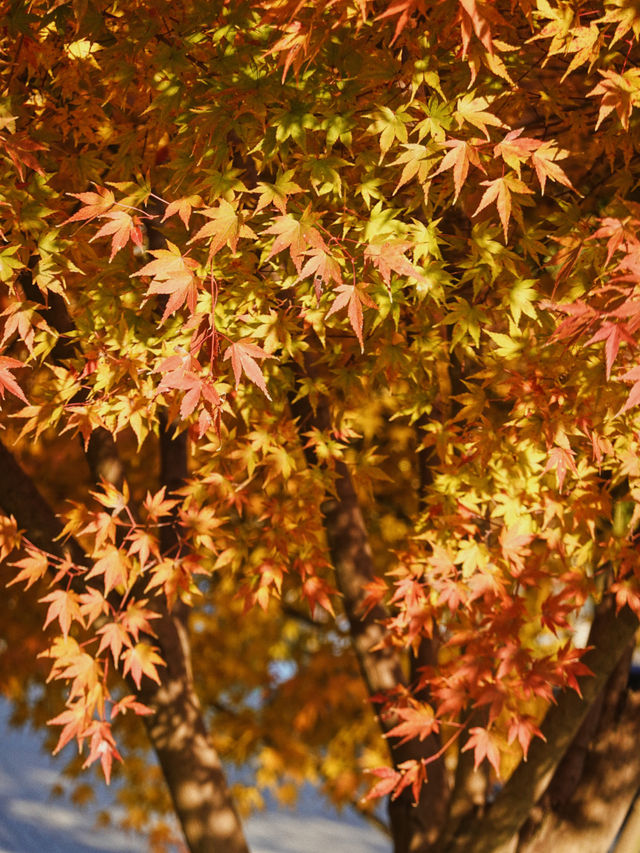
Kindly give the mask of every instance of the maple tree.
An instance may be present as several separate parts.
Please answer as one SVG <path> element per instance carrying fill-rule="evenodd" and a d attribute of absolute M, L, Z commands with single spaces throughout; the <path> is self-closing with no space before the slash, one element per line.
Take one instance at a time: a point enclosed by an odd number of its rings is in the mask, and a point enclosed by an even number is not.
<path fill-rule="evenodd" d="M 173 805 L 190 851 L 246 852 L 240 813 L 260 802 L 259 787 L 274 787 L 285 800 L 303 779 L 313 779 L 337 805 L 352 805 L 389 832 L 396 853 L 606 850 L 635 849 L 639 831 L 633 805 L 640 786 L 638 697 L 626 683 L 640 611 L 639 333 L 640 329 L 640 122 L 640 14 L 627 0 L 441 0 L 262 0 L 232 3 L 189 0 L 14 0 L 1 4 L 0 195 L 0 555 L 5 582 L 0 686 L 20 711 L 51 725 L 55 753 L 76 742 L 82 765 L 122 776 L 132 826 Z M 257 786 L 228 787 L 221 760 L 252 765 Z M 140 724 L 161 769 L 147 769 Z M 381 797 L 389 799 L 388 824 L 375 809 Z M 161 772 L 167 789 L 139 782 Z"/>

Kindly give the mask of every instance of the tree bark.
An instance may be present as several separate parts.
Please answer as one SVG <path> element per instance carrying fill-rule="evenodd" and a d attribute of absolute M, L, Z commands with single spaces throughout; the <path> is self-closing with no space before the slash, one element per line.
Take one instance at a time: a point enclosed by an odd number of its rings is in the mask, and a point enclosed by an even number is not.
<path fill-rule="evenodd" d="M 518 853 L 575 853 L 601 853 L 610 849 L 640 786 L 640 750 L 637 745 L 640 732 L 640 695 L 629 693 L 621 716 L 605 730 L 599 732 L 597 740 L 586 761 L 586 766 L 578 787 L 560 810 L 550 811 L 539 832 L 531 841 L 518 847 Z"/>
<path fill-rule="evenodd" d="M 568 690 L 559 697 L 558 703 L 550 708 L 542 726 L 546 742 L 536 738 L 532 744 L 527 762 L 521 762 L 494 802 L 482 818 L 467 823 L 448 848 L 446 853 L 512 853 L 517 843 L 517 835 L 533 807 L 545 792 L 559 764 L 587 714 L 626 650 L 638 626 L 638 618 L 625 606 L 616 617 L 612 601 L 609 606 L 597 614 L 592 627 L 590 642 L 594 647 L 584 656 L 584 662 L 595 674 L 591 677 L 585 677 L 580 680 L 582 699 L 574 690 Z"/>
<path fill-rule="evenodd" d="M 625 723 L 623 709 L 630 699 L 626 692 L 633 646 L 629 645 L 601 693 L 592 704 L 571 745 L 561 761 L 545 794 L 533 811 L 534 818 L 527 821 L 520 834 L 518 853 L 533 853 L 545 849 L 548 841 L 555 847 L 552 840 L 557 833 L 561 844 L 565 833 L 564 824 L 568 824 L 567 834 L 576 834 L 571 831 L 577 817 L 584 816 L 580 823 L 587 833 L 586 844 L 591 836 L 586 813 L 602 791 L 611 801 L 611 812 L 607 824 L 615 827 L 608 842 L 612 841 L 631 801 L 627 796 L 625 803 L 616 807 L 624 810 L 617 823 L 613 813 L 616 809 L 614 800 L 626 797 L 620 789 L 613 790 L 608 783 L 619 774 L 622 729 Z M 598 782 L 597 789 L 592 790 L 591 781 L 596 767 L 596 773 L 603 773 L 603 783 Z M 599 842 L 605 850 L 611 845 L 603 842 L 602 835 L 609 830 L 602 826 Z M 626 771 L 634 761 L 632 756 L 630 761 L 621 761 Z M 607 760 L 610 765 L 608 769 L 604 766 Z M 604 757 L 601 751 L 606 743 Z"/>
<path fill-rule="evenodd" d="M 208 737 L 199 701 L 194 689 L 190 663 L 188 635 L 181 620 L 161 609 L 161 618 L 154 622 L 158 645 L 167 666 L 160 669 L 161 686 L 144 679 L 140 692 L 130 683 L 130 687 L 155 713 L 146 720 L 148 734 L 170 791 L 189 849 L 193 853 L 249 853 L 241 823 L 235 810 L 219 758 Z M 72 537 L 61 543 L 58 539 L 63 527 L 28 475 L 0 442 L 0 508 L 7 514 L 13 515 L 18 525 L 35 545 L 59 557 L 67 553 L 79 565 L 87 565 L 87 558 L 79 544 Z"/>

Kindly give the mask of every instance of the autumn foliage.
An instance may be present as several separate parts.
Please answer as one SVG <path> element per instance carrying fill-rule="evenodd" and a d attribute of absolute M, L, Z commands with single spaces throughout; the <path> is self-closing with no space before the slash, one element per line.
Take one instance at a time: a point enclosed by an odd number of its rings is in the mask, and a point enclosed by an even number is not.
<path fill-rule="evenodd" d="M 213 2 L 178 0 L 17 0 L 1 4 L 0 242 L 1 550 L 11 606 L 4 645 L 16 645 L 12 621 L 38 640 L 25 680 L 0 669 L 4 692 L 25 705 L 27 683 L 48 666 L 48 722 L 57 732 L 56 752 L 77 742 L 85 767 L 99 761 L 108 783 L 115 760 L 134 784 L 142 762 L 137 717 L 144 718 L 191 851 L 245 851 L 240 823 L 217 758 L 253 765 L 257 786 L 235 791 L 239 810 L 259 802 L 259 787 L 275 787 L 285 799 L 302 779 L 313 779 L 339 805 L 351 804 L 375 820 L 376 799 L 390 794 L 390 830 L 397 851 L 444 852 L 555 849 L 569 835 L 563 812 L 585 788 L 567 781 L 577 736 L 596 757 L 580 764 L 579 780 L 614 772 L 597 749 L 620 732 L 633 731 L 635 706 L 625 680 L 640 608 L 640 421 L 640 158 L 640 12 L 626 1 L 372 0 Z M 640 788 L 639 775 L 617 788 L 592 850 L 608 849 Z M 179 792 L 200 759 L 210 782 L 196 819 Z M 207 808 L 235 815 L 228 836 L 217 838 Z M 189 721 L 179 746 L 167 735 L 180 719 Z"/>

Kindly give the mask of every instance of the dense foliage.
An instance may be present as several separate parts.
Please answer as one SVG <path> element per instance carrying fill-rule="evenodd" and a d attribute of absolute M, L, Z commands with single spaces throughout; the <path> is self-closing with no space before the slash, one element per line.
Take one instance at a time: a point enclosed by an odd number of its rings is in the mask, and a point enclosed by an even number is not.
<path fill-rule="evenodd" d="M 3 556 L 38 593 L 53 684 L 67 691 L 51 722 L 60 728 L 57 750 L 76 739 L 108 777 L 119 753 L 112 721 L 127 711 L 152 716 L 170 674 L 172 647 L 157 626 L 172 619 L 188 632 L 196 689 L 217 750 L 231 762 L 253 761 L 257 782 L 291 794 L 291 780 L 316 779 L 334 801 L 372 811 L 370 770 L 377 777 L 373 794 L 420 800 L 436 773 L 441 801 L 421 842 L 443 851 L 457 831 L 447 802 L 448 778 L 487 763 L 486 787 L 508 779 L 539 734 L 549 704 L 589 671 L 574 630 L 612 600 L 628 617 L 580 685 L 592 700 L 630 642 L 640 604 L 637 528 L 640 512 L 638 331 L 640 327 L 639 157 L 640 15 L 626 0 L 587 1 L 373 0 L 210 2 L 191 0 L 16 0 L 1 5 L 0 250 L 2 441 L 22 465 L 0 487 Z M 14 587 L 5 645 L 17 643 L 11 621 L 32 625 L 35 603 Z M 25 511 L 20 477 L 37 486 L 47 502 Z M 4 688 L 18 700 L 24 686 L 4 675 Z M 121 730 L 124 741 L 136 749 L 135 728 Z M 247 788 L 239 799 L 250 806 L 260 795 Z M 404 843 L 391 817 L 397 851 Z"/>

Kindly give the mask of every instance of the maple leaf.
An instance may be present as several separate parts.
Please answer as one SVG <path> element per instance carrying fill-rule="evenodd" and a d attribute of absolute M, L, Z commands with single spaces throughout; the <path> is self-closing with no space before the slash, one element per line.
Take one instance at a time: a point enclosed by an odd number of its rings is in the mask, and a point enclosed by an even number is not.
<path fill-rule="evenodd" d="M 533 534 L 522 531 L 521 523 L 517 523 L 509 527 L 503 527 L 500 534 L 499 540 L 503 556 L 507 561 L 516 571 L 520 572 L 524 571 L 524 559 L 530 552 L 527 547 L 534 538 Z"/>
<path fill-rule="evenodd" d="M 624 606 L 628 606 L 637 616 L 640 614 L 640 593 L 628 584 L 618 583 L 612 585 L 611 592 L 615 593 L 616 603 L 616 612 L 619 612 Z"/>
<path fill-rule="evenodd" d="M 587 93 L 587 97 L 594 97 L 601 95 L 601 103 L 598 117 L 595 127 L 595 131 L 608 115 L 615 109 L 624 129 L 628 130 L 629 120 L 637 93 L 640 86 L 640 70 L 635 68 L 620 74 L 612 70 L 597 69 L 604 79 L 594 87 L 591 91 Z"/>
<path fill-rule="evenodd" d="M 45 176 L 45 171 L 33 155 L 32 151 L 47 150 L 43 144 L 34 141 L 23 135 L 16 135 L 8 137 L 0 134 L 0 143 L 18 171 L 20 181 L 25 181 L 25 167 L 30 168 L 41 176 Z"/>
<path fill-rule="evenodd" d="M 57 619 L 64 638 L 68 635 L 72 622 L 75 621 L 84 624 L 79 605 L 79 596 L 72 590 L 66 590 L 58 589 L 37 600 L 40 602 L 50 602 L 44 625 L 45 629 L 53 620 Z"/>
<path fill-rule="evenodd" d="M 260 194 L 256 207 L 256 212 L 258 212 L 270 204 L 273 204 L 284 216 L 286 213 L 286 203 L 289 196 L 298 193 L 303 192 L 302 188 L 292 180 L 295 170 L 288 170 L 278 175 L 274 184 L 260 182 L 252 192 Z"/>
<path fill-rule="evenodd" d="M 198 207 L 202 202 L 200 195 L 193 195 L 187 197 L 175 200 L 171 202 L 167 205 L 161 221 L 164 222 L 169 218 L 177 213 L 184 224 L 186 229 L 188 228 L 193 207 Z"/>
<path fill-rule="evenodd" d="M 366 795 L 366 800 L 377 799 L 389 795 L 396 787 L 402 776 L 400 772 L 384 767 L 372 769 L 368 771 L 371 774 L 380 778 L 380 779 Z"/>
<path fill-rule="evenodd" d="M 403 721 L 397 724 L 386 733 L 386 737 L 392 737 L 403 738 L 398 743 L 403 744 L 414 738 L 418 738 L 421 742 L 431 734 L 439 731 L 440 723 L 434 715 L 433 709 L 428 705 L 422 704 L 409 707 L 396 709 L 396 715 Z"/>
<path fill-rule="evenodd" d="M 484 172 L 476 147 L 465 140 L 450 139 L 442 144 L 450 149 L 441 162 L 437 170 L 433 173 L 434 177 L 452 168 L 453 170 L 455 192 L 453 202 L 457 200 L 468 174 L 470 164 L 474 165 Z"/>
<path fill-rule="evenodd" d="M 54 755 L 61 751 L 70 741 L 76 738 L 81 742 L 89 722 L 86 703 L 81 700 L 73 703 L 63 712 L 57 716 L 47 721 L 47 725 L 59 725 L 63 726 L 57 743 L 53 751 Z"/>
<path fill-rule="evenodd" d="M 455 114 L 459 129 L 466 122 L 471 124 L 482 132 L 487 140 L 489 139 L 489 134 L 487 130 L 487 126 L 500 127 L 504 127 L 504 123 L 495 115 L 487 110 L 491 103 L 489 99 L 485 97 L 475 97 L 472 92 L 458 99 Z"/>
<path fill-rule="evenodd" d="M 87 579 L 104 574 L 105 594 L 108 594 L 110 590 L 118 586 L 127 584 L 129 575 L 129 568 L 127 559 L 125 554 L 113 545 L 108 545 L 103 555 L 96 561 L 86 577 Z"/>
<path fill-rule="evenodd" d="M 201 227 L 195 235 L 188 242 L 190 244 L 197 240 L 211 237 L 209 248 L 208 262 L 210 263 L 213 256 L 226 245 L 235 253 L 238 241 L 242 237 L 253 238 L 257 236 L 250 227 L 243 222 L 236 209 L 232 204 L 224 199 L 221 199 L 217 207 L 197 211 L 211 220 Z"/>
<path fill-rule="evenodd" d="M 132 643 L 128 633 L 121 622 L 110 622 L 98 629 L 96 633 L 102 635 L 98 650 L 98 654 L 102 653 L 105 649 L 109 649 L 112 654 L 114 662 L 117 666 L 123 646 L 131 647 Z"/>
<path fill-rule="evenodd" d="M 315 614 L 316 608 L 318 604 L 334 617 L 335 613 L 329 596 L 336 593 L 323 579 L 313 576 L 309 576 L 304 582 L 302 586 L 302 592 L 308 603 L 313 617 Z"/>
<path fill-rule="evenodd" d="M 398 16 L 395 31 L 390 43 L 392 46 L 399 37 L 407 25 L 414 11 L 420 11 L 424 12 L 424 0 L 393 0 L 388 7 L 376 17 L 376 20 L 383 20 L 388 17 L 393 17 Z M 362 11 L 363 21 L 365 18 L 365 5 L 363 1 L 362 6 Z"/>
<path fill-rule="evenodd" d="M 156 294 L 170 295 L 161 320 L 163 322 L 186 303 L 191 314 L 195 313 L 199 282 L 192 272 L 199 266 L 196 261 L 182 255 L 178 247 L 168 241 L 168 249 L 150 250 L 155 260 L 147 264 L 130 277 L 149 276 L 153 279 L 146 293 L 146 297 Z"/>
<path fill-rule="evenodd" d="M 143 241 L 140 217 L 136 215 L 132 216 L 124 210 L 116 210 L 101 215 L 101 219 L 109 219 L 88 242 L 92 242 L 100 237 L 112 235 L 112 241 L 111 252 L 109 260 L 113 260 L 114 256 L 130 241 L 136 246 L 142 248 Z"/>
<path fill-rule="evenodd" d="M 632 382 L 633 384 L 628 397 L 624 405 L 618 414 L 622 414 L 640 403 L 640 366 L 636 366 L 628 371 L 620 377 L 621 381 L 628 382 Z"/>
<path fill-rule="evenodd" d="M 115 719 L 118 714 L 125 714 L 128 710 L 132 710 L 136 715 L 143 716 L 153 715 L 154 711 L 150 708 L 137 700 L 135 696 L 130 694 L 124 697 L 113 705 L 111 709 L 111 719 Z"/>
<path fill-rule="evenodd" d="M 517 737 L 523 753 L 523 759 L 526 761 L 531 740 L 534 735 L 546 741 L 545 737 L 531 718 L 519 718 L 513 717 L 510 722 L 508 733 L 508 743 L 512 744 Z"/>
<path fill-rule="evenodd" d="M 166 499 L 166 486 L 162 486 L 158 491 L 153 494 L 148 490 L 143 505 L 148 515 L 149 520 L 156 521 L 163 516 L 167 515 L 178 505 L 179 501 L 175 499 Z"/>
<path fill-rule="evenodd" d="M 300 277 L 305 253 L 314 249 L 326 251 L 325 243 L 317 229 L 305 221 L 305 215 L 299 220 L 288 214 L 276 218 L 268 228 L 264 229 L 262 233 L 268 235 L 276 235 L 276 238 L 268 256 L 268 260 L 285 249 L 289 249 L 290 255 Z"/>
<path fill-rule="evenodd" d="M 320 282 L 326 286 L 332 280 L 339 285 L 343 284 L 342 272 L 338 261 L 322 248 L 316 248 L 306 251 L 307 259 L 299 272 L 298 281 L 310 276 L 314 276 L 314 285 Z M 319 300 L 320 294 L 316 288 L 316 294 Z"/>
<path fill-rule="evenodd" d="M 343 284 L 336 288 L 337 295 L 326 316 L 327 320 L 333 314 L 346 307 L 350 324 L 357 337 L 360 344 L 361 352 L 364 352 L 363 329 L 363 318 L 362 305 L 378 310 L 377 306 L 366 293 L 367 284 L 361 283 L 351 285 Z"/>
<path fill-rule="evenodd" d="M 392 241 L 386 240 L 381 243 L 373 243 L 368 245 L 365 251 L 365 257 L 372 262 L 375 267 L 380 273 L 387 287 L 390 287 L 392 271 L 401 276 L 411 277 L 421 282 L 426 282 L 426 278 L 420 271 L 406 256 L 405 252 L 411 248 L 412 244 L 408 241 Z"/>
<path fill-rule="evenodd" d="M 112 734 L 110 724 L 104 721 L 92 721 L 83 735 L 89 739 L 89 754 L 82 766 L 84 770 L 91 765 L 95 760 L 100 760 L 106 784 L 109 786 L 110 782 L 112 763 L 114 758 L 122 762 L 122 758 L 116 748 Z"/>
<path fill-rule="evenodd" d="M 536 172 L 541 188 L 542 193 L 544 195 L 547 177 L 571 189 L 574 189 L 573 185 L 561 167 L 557 166 L 557 161 L 566 158 L 569 152 L 559 148 L 550 142 L 544 142 L 533 151 L 531 157 L 531 162 Z"/>
<path fill-rule="evenodd" d="M 239 386 L 242 373 L 264 393 L 267 399 L 271 400 L 262 372 L 255 359 L 274 358 L 276 357 L 266 352 L 248 339 L 244 339 L 228 346 L 223 357 L 225 361 L 230 359 L 234 375 L 236 389 Z"/>
<path fill-rule="evenodd" d="M 483 45 L 490 55 L 493 53 L 493 44 L 491 31 L 488 20 L 482 13 L 476 0 L 459 0 L 460 10 L 463 56 L 467 55 L 472 33 L 475 33 L 477 37 Z"/>
<path fill-rule="evenodd" d="M 115 205 L 115 197 L 112 191 L 102 187 L 96 187 L 97 192 L 73 193 L 68 194 L 82 202 L 81 208 L 62 223 L 63 225 L 77 221 L 91 220 L 107 213 Z"/>
<path fill-rule="evenodd" d="M 558 488 L 561 493 L 563 485 L 567 470 L 571 470 L 577 477 L 578 473 L 574 460 L 575 452 L 569 448 L 556 446 L 552 448 L 548 455 L 548 460 L 545 468 L 545 472 L 555 468 L 558 482 Z"/>
<path fill-rule="evenodd" d="M 24 367 L 23 363 L 13 358 L 5 356 L 0 356 L 0 397 L 4 398 L 5 391 L 8 391 L 23 401 L 28 404 L 28 401 L 22 390 L 11 373 L 12 370 L 19 368 Z"/>
<path fill-rule="evenodd" d="M 158 394 L 170 389 L 182 390 L 186 392 L 182 400 L 180 408 L 180 415 L 184 419 L 194 412 L 198 404 L 201 400 L 206 410 L 215 417 L 221 405 L 221 399 L 211 380 L 207 377 L 202 377 L 195 371 L 200 371 L 201 367 L 198 361 L 188 353 L 180 353 L 166 359 L 157 367 L 155 372 L 160 372 L 164 374 L 157 390 Z"/>
<path fill-rule="evenodd" d="M 87 591 L 79 594 L 80 608 L 80 612 L 85 619 L 88 626 L 92 624 L 99 617 L 109 612 L 109 605 L 101 591 L 94 587 L 88 587 Z"/>
<path fill-rule="evenodd" d="M 520 180 L 514 176 L 509 174 L 490 181 L 484 181 L 480 184 L 487 187 L 473 215 L 474 217 L 495 200 L 503 229 L 506 244 L 508 228 L 512 208 L 511 193 L 516 192 L 527 194 L 532 194 L 531 190 Z"/>
<path fill-rule="evenodd" d="M 618 353 L 620 343 L 624 340 L 631 348 L 635 348 L 636 341 L 627 329 L 625 323 L 616 323 L 609 321 L 605 321 L 600 328 L 584 345 L 587 346 L 593 343 L 605 340 L 606 379 L 610 378 L 612 366 Z"/>
<path fill-rule="evenodd" d="M 158 654 L 156 649 L 146 642 L 142 641 L 137 643 L 134 647 L 126 649 L 122 654 L 122 658 L 124 663 L 123 670 L 123 675 L 130 673 L 133 680 L 139 691 L 143 674 L 158 684 L 161 684 L 156 665 L 165 665 L 162 657 Z"/>
<path fill-rule="evenodd" d="M 470 736 L 465 744 L 462 748 L 462 752 L 474 749 L 474 770 L 477 770 L 479 766 L 486 758 L 494 769 L 499 779 L 500 775 L 500 751 L 496 743 L 496 737 L 487 729 L 479 726 L 470 728 L 469 732 Z"/>
<path fill-rule="evenodd" d="M 600 220 L 600 227 L 587 239 L 592 240 L 604 237 L 608 237 L 607 246 L 607 256 L 605 265 L 608 265 L 616 251 L 624 244 L 626 250 L 635 240 L 635 228 L 629 227 L 636 223 L 628 219 L 622 220 L 611 217 L 606 217 Z"/>
<path fill-rule="evenodd" d="M 44 552 L 32 546 L 27 545 L 27 556 L 21 560 L 11 564 L 14 568 L 19 568 L 22 570 L 12 580 L 7 583 L 7 587 L 22 581 L 27 581 L 25 589 L 29 589 L 33 584 L 45 576 L 49 567 L 49 558 Z"/>
<path fill-rule="evenodd" d="M 494 157 L 500 156 L 508 166 L 514 170 L 519 178 L 521 177 L 521 167 L 542 144 L 539 140 L 521 136 L 523 129 L 521 128 L 508 132 L 502 141 L 496 144 L 493 149 Z"/>
<path fill-rule="evenodd" d="M 129 604 L 125 612 L 120 614 L 120 619 L 125 630 L 138 642 L 140 631 L 150 636 L 156 636 L 151 624 L 153 620 L 161 618 L 161 615 L 145 607 L 148 602 L 148 599 L 142 599 L 134 603 Z"/>

